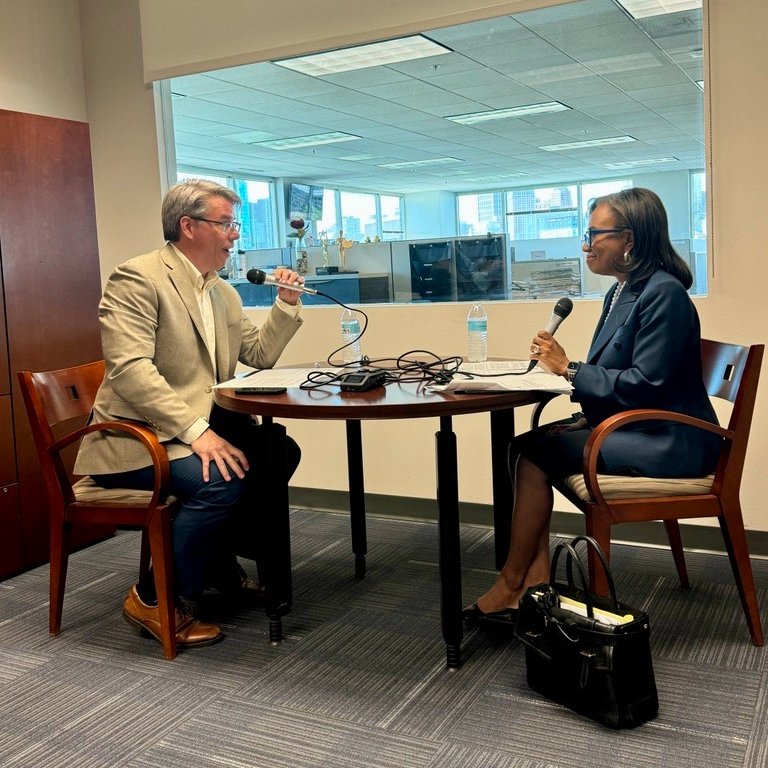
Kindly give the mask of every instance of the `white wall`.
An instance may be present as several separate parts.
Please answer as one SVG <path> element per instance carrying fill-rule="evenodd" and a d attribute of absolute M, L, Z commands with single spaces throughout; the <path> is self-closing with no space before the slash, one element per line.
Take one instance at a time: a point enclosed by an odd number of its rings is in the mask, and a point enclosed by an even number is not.
<path fill-rule="evenodd" d="M 103 282 L 115 266 L 130 257 L 157 247 L 163 241 L 159 212 L 159 201 L 162 197 L 153 87 L 143 83 L 142 54 L 138 0 L 80 0 L 87 110 L 90 124 L 100 256 Z"/>
<path fill-rule="evenodd" d="M 86 114 L 80 34 L 79 5 L 78 0 L 3 0 L 0 4 L 0 109 L 55 117 L 83 122 L 87 120 Z"/>
<path fill-rule="evenodd" d="M 341 47 L 356 43 L 395 37 L 435 26 L 449 26 L 469 21 L 569 2 L 573 0 L 445 0 L 422 2 L 410 0 L 390 0 L 385 3 L 363 2 L 352 0 L 302 0 L 289 4 L 249 0 L 225 0 L 213 6 L 206 0 L 140 0 L 146 82 L 177 75 Z"/>
<path fill-rule="evenodd" d="M 715 256 L 710 271 L 710 295 L 696 301 L 705 335 L 742 343 L 768 340 L 768 328 L 762 314 L 765 262 L 762 244 L 768 241 L 768 222 L 762 190 L 768 174 L 768 155 L 764 151 L 764 128 L 768 121 L 768 103 L 758 97 L 768 79 L 763 33 L 768 27 L 768 4 L 761 0 L 743 0 L 737 3 L 714 2 L 710 15 L 711 41 L 707 89 L 712 99 L 710 180 L 712 184 L 711 241 Z M 92 136 L 97 212 L 103 276 L 118 262 L 162 242 L 158 212 L 161 195 L 152 94 L 143 82 L 138 0 L 80 0 L 87 112 Z M 434 498 L 433 441 L 436 423 L 425 421 L 364 424 L 367 491 L 425 498 Z M 372 355 L 419 347 L 447 353 L 463 350 L 466 307 L 460 305 L 373 307 L 365 349 Z M 295 479 L 299 486 L 338 489 L 346 488 L 343 429 L 339 424 L 296 423 L 289 426 L 304 448 L 304 459 Z M 187 0 L 159 0 L 145 4 L 163 9 L 173 21 L 157 25 L 151 35 L 178 48 L 186 44 L 188 58 L 194 58 L 212 19 L 239 19 L 234 8 L 250 3 L 221 0 L 213 14 L 208 4 L 201 13 Z M 460 444 L 460 487 L 463 500 L 484 503 L 490 502 L 487 418 L 464 417 L 454 420 Z M 747 526 L 768 531 L 763 474 L 768 454 L 768 380 L 765 370 L 747 463 L 742 496 Z M 532 330 L 540 327 L 549 315 L 549 303 L 490 304 L 490 354 L 525 355 Z M 341 0 L 320 4 L 305 0 L 295 0 L 289 14 L 317 48 L 333 35 L 340 43 L 356 41 L 354 33 L 344 38 L 350 19 L 359 17 L 360 2 Z M 305 326 L 286 352 L 285 363 L 315 360 L 331 349 L 338 335 L 338 311 L 330 308 L 307 309 Z M 599 313 L 599 301 L 580 301 L 558 337 L 575 357 L 585 350 Z M 258 3 L 264 25 L 228 25 L 239 40 L 246 33 L 253 50 L 267 48 L 278 21 L 285 39 L 285 5 Z M 49 70 L 42 92 L 8 101 L 8 88 L 0 95 L 0 107 L 33 111 L 35 102 L 56 104 L 69 82 L 67 67 Z M 23 22 L 26 7 L 40 4 L 18 2 L 13 34 L 3 23 L 0 42 L 13 38 L 20 48 L 39 45 L 39 28 Z M 453 7 L 507 10 L 509 3 L 477 3 L 422 0 L 417 9 L 425 17 L 441 18 Z M 65 61 L 79 56 L 79 41 L 64 24 L 56 40 Z M 14 58 L 4 61 L 2 78 L 25 78 L 25 69 Z M 76 92 L 65 100 L 75 105 L 49 113 L 64 116 L 82 109 Z M 49 1 L 43 7 L 72 9 L 75 4 Z M 371 35 L 382 36 L 371 21 Z"/>

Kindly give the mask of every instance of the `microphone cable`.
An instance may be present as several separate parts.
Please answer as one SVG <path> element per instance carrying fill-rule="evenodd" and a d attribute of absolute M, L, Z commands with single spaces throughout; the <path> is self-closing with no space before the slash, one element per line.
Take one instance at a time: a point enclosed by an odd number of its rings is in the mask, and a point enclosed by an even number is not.
<path fill-rule="evenodd" d="M 364 354 L 360 360 L 347 363 L 338 363 L 333 361 L 333 357 L 344 349 L 358 342 L 366 332 L 369 321 L 368 315 L 362 309 L 350 307 L 334 297 L 318 290 L 316 294 L 325 298 L 351 312 L 362 315 L 364 322 L 360 333 L 352 340 L 340 346 L 329 354 L 326 361 L 329 367 L 341 369 L 340 373 L 325 371 L 310 371 L 305 381 L 300 385 L 300 389 L 309 390 L 340 383 L 350 370 L 357 372 L 369 371 L 369 366 L 376 366 L 372 370 L 384 372 L 384 384 L 393 383 L 417 383 L 424 386 L 435 386 L 450 383 L 455 376 L 460 375 L 469 380 L 477 378 L 493 378 L 525 375 L 531 372 L 538 362 L 532 359 L 519 370 L 507 371 L 491 371 L 487 373 L 460 370 L 464 360 L 460 355 L 443 358 L 428 350 L 411 350 L 395 358 L 391 357 L 372 359 Z M 572 301 L 566 297 L 556 303 L 553 315 L 548 325 L 553 334 L 562 321 L 571 313 Z M 409 355 L 425 355 L 428 360 L 409 359 Z M 382 364 L 391 361 L 395 364 L 388 366 Z"/>
<path fill-rule="evenodd" d="M 417 383 L 424 386 L 450 383 L 464 359 L 458 356 L 443 358 L 427 350 L 416 349 L 404 353 L 397 357 L 385 357 L 372 359 L 364 356 L 365 368 L 358 367 L 357 363 L 334 367 L 345 369 L 354 365 L 354 371 L 358 373 L 372 371 L 384 373 L 384 384 L 397 383 Z M 340 383 L 349 372 L 345 370 L 338 372 L 318 370 L 308 372 L 306 380 L 300 385 L 300 389 L 309 390 Z M 427 359 L 410 358 L 410 355 L 424 355 Z M 328 356 L 330 360 L 335 352 Z"/>

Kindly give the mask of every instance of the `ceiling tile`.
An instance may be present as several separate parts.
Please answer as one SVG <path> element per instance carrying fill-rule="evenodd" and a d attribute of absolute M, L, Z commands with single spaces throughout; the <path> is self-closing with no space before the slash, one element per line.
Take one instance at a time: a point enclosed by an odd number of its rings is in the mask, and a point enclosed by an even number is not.
<path fill-rule="evenodd" d="M 617 175 L 603 167 L 608 158 L 652 158 L 674 153 L 682 167 L 703 167 L 703 94 L 694 81 L 703 79 L 701 48 L 701 15 L 673 14 L 640 24 L 627 16 L 612 0 L 585 0 L 549 8 L 426 32 L 426 36 L 451 48 L 452 54 L 313 78 L 267 62 L 172 79 L 170 87 L 179 96 L 172 99 L 179 164 L 215 170 L 311 179 L 335 179 L 337 184 L 405 191 L 436 188 L 471 189 L 493 184 L 500 171 L 527 170 L 526 184 L 573 180 L 586 173 L 598 179 Z M 572 110 L 465 126 L 443 119 L 447 116 L 554 100 L 564 103 Z M 357 141 L 286 152 L 261 148 L 249 142 L 332 131 L 342 131 L 362 137 Z M 624 134 L 634 135 L 639 141 L 630 145 L 559 152 L 541 152 L 537 146 Z M 382 163 L 448 155 L 462 160 L 454 177 L 446 167 L 389 171 L 375 167 Z M 356 156 L 372 156 L 365 161 L 344 160 Z M 473 186 L 472 176 L 489 179 Z"/>

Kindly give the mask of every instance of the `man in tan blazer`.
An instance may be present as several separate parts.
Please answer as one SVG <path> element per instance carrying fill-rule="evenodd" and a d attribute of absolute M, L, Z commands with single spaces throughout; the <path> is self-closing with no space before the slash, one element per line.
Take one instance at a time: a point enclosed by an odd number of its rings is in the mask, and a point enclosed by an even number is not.
<path fill-rule="evenodd" d="M 250 441 L 258 439 L 259 429 L 245 417 L 237 426 L 213 405 L 213 386 L 233 377 L 238 361 L 257 368 L 271 368 L 301 324 L 299 292 L 281 287 L 267 320 L 259 329 L 246 317 L 237 290 L 218 277 L 240 232 L 235 213 L 241 199 L 229 188 L 204 180 L 189 180 L 173 186 L 163 199 L 162 216 L 166 246 L 125 262 L 110 275 L 99 309 L 106 374 L 95 401 L 91 421 L 100 422 L 127 417 L 147 423 L 166 447 L 171 467 L 171 491 L 183 501 L 173 523 L 175 578 L 181 616 L 177 616 L 177 642 L 183 646 L 206 645 L 221 638 L 220 627 L 195 620 L 187 611 L 208 584 L 211 568 L 224 562 L 236 563 L 231 546 L 231 529 L 238 502 L 248 490 Z M 120 433 L 88 434 L 81 444 L 74 471 L 91 476 L 103 487 L 151 488 L 153 473 L 141 444 Z M 131 624 L 147 630 L 159 640 L 159 619 L 151 579 L 131 588 L 122 610 Z M 291 284 L 302 281 L 295 272 L 281 267 L 274 274 L 279 281 Z"/>

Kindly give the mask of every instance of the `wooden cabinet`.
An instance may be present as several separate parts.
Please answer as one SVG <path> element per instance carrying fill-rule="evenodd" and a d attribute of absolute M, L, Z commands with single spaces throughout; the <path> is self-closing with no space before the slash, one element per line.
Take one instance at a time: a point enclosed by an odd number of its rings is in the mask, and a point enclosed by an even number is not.
<path fill-rule="evenodd" d="M 16 482 L 16 473 L 13 428 L 11 409 L 11 394 L 0 395 L 0 572 L 11 573 L 22 569 L 23 561 L 21 547 L 21 530 L 18 501 L 18 486 Z"/>
<path fill-rule="evenodd" d="M 88 127 L 85 123 L 0 110 L 0 273 L 2 280 L 0 295 L 0 445 L 1 472 L 0 485 L 0 578 L 48 560 L 48 514 L 42 479 L 16 374 L 19 369 L 48 370 L 101 358 L 97 308 L 101 291 Z M 13 467 L 14 477 L 8 477 L 8 468 Z"/>

